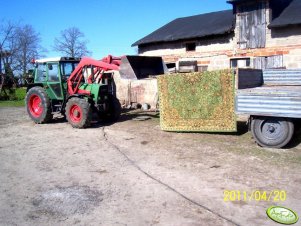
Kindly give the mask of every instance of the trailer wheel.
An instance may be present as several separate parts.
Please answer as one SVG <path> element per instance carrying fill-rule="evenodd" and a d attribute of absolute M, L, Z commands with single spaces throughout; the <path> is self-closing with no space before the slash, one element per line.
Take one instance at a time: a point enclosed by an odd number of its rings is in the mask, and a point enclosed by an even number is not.
<path fill-rule="evenodd" d="M 283 147 L 289 143 L 293 135 L 294 131 L 294 125 L 292 121 L 288 119 L 284 118 L 268 117 L 257 117 L 259 118 L 254 118 L 251 123 L 251 131 L 253 136 L 257 143 L 258 144 L 263 147 L 279 148 Z"/>
<path fill-rule="evenodd" d="M 37 86 L 32 88 L 27 92 L 25 99 L 26 107 L 28 113 L 30 117 L 35 123 L 39 124 L 49 122 L 52 118 L 52 114 L 51 104 L 48 96 L 44 89 L 41 87 Z"/>
<path fill-rule="evenodd" d="M 85 128 L 89 126 L 90 127 L 92 114 L 90 104 L 84 99 L 74 97 L 70 99 L 69 99 L 66 105 L 66 117 L 68 122 L 75 128 Z"/>

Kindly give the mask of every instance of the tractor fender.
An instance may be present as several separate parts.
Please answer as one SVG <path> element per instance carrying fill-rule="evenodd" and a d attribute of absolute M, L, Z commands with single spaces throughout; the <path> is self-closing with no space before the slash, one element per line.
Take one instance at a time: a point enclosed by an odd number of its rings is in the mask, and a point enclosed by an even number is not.
<path fill-rule="evenodd" d="M 88 96 L 83 94 L 74 94 L 72 95 L 71 95 L 66 98 L 66 102 L 70 99 L 74 97 L 81 98 L 87 98 L 90 103 L 90 99 L 92 99 Z"/>

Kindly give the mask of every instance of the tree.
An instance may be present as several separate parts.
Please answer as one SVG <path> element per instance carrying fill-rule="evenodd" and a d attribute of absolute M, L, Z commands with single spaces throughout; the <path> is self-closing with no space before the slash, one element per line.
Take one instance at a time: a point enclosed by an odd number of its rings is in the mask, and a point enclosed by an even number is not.
<path fill-rule="evenodd" d="M 84 39 L 86 37 L 85 36 L 79 29 L 75 27 L 72 27 L 61 31 L 61 35 L 59 38 L 55 38 L 55 40 L 53 48 L 54 50 L 61 53 L 66 56 L 71 57 L 81 57 L 86 55 L 90 55 L 92 53 L 87 49 L 87 45 L 88 41 Z"/>
<path fill-rule="evenodd" d="M 18 27 L 16 30 L 16 41 L 18 48 L 17 52 L 12 56 L 19 62 L 18 67 L 18 68 L 22 73 L 22 75 L 25 75 L 31 63 L 31 60 L 39 58 L 43 56 L 43 54 L 46 50 L 41 47 L 40 44 L 41 41 L 40 34 L 36 32 L 32 26 L 30 25 L 23 25 L 25 26 Z"/>
<path fill-rule="evenodd" d="M 16 48 L 12 47 L 12 43 L 15 43 L 12 41 L 15 34 L 15 25 L 10 22 L 1 21 L 0 26 L 0 73 L 2 73 L 4 68 L 4 65 L 9 62 L 6 61 L 8 61 L 8 57 L 10 56 L 13 49 L 15 49 Z"/>
<path fill-rule="evenodd" d="M 2 22 L 0 25 L 0 51 L 1 55 L 2 71 L 5 65 L 13 70 L 14 74 L 24 75 L 31 66 L 31 59 L 42 57 L 45 50 L 41 47 L 40 43 L 41 41 L 39 32 L 38 34 L 31 25 L 20 25 L 14 24 L 10 22 Z"/>

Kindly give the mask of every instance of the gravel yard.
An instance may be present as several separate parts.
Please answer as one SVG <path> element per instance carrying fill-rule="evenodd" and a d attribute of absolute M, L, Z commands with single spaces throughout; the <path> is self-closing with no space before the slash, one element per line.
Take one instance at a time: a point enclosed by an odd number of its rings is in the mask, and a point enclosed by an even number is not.
<path fill-rule="evenodd" d="M 37 125 L 30 120 L 24 108 L 13 107 L 7 108 L 1 107 L 0 113 L 0 225 L 155 225 L 278 225 L 267 217 L 266 209 L 273 205 L 286 206 L 301 214 L 301 177 L 300 173 L 301 157 L 300 131 L 296 132 L 294 140 L 288 149 L 268 149 L 258 147 L 254 142 L 244 123 L 239 121 L 237 133 L 226 134 L 190 133 L 178 133 L 164 132 L 160 130 L 158 113 L 125 112 L 117 123 L 110 125 L 98 123 L 87 129 L 74 129 L 62 119 L 56 119 L 53 123 Z M 269 197 L 265 199 L 262 195 L 256 202 L 255 191 L 266 192 Z M 237 191 L 235 200 L 228 200 L 227 191 Z M 151 119 L 144 121 L 132 120 L 141 115 L 148 115 Z M 277 191 L 282 191 L 281 195 L 277 197 Z M 238 191 L 241 195 L 238 200 Z M 285 191 L 286 197 L 282 197 Z"/>

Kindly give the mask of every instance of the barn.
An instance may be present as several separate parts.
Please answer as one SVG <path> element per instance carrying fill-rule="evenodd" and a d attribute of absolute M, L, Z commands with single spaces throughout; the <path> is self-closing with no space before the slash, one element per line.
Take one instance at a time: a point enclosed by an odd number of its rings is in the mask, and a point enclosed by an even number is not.
<path fill-rule="evenodd" d="M 137 41 L 131 46 L 137 46 L 140 55 L 151 56 L 162 56 L 165 61 L 171 65 L 183 61 L 189 61 L 196 62 L 196 70 L 200 71 L 230 68 L 254 68 L 258 69 L 271 68 L 301 68 L 301 0 L 228 0 L 227 2 L 232 5 L 232 10 L 227 10 L 203 14 L 176 19 Z"/>

